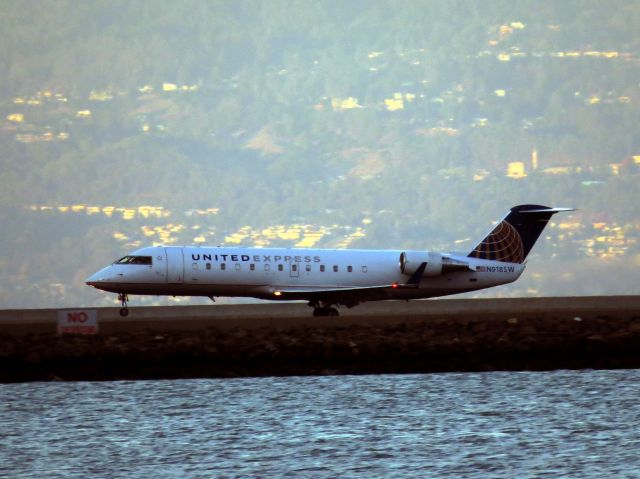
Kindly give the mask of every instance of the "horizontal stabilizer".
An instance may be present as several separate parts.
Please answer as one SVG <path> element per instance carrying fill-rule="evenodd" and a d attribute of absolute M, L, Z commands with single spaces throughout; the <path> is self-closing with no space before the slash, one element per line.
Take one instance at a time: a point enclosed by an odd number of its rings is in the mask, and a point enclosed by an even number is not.
<path fill-rule="evenodd" d="M 549 213 L 554 214 L 559 212 L 563 212 L 574 211 L 577 209 L 573 208 L 563 208 L 557 207 L 555 208 L 548 208 L 538 209 L 526 210 L 520 211 L 521 214 L 536 213 Z"/>

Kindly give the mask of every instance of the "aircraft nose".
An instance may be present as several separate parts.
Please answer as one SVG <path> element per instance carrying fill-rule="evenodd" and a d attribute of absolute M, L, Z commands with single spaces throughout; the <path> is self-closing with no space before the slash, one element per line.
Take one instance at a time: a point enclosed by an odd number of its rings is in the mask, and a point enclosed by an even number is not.
<path fill-rule="evenodd" d="M 123 281 L 124 275 L 122 271 L 114 270 L 113 266 L 107 266 L 85 279 L 85 284 L 92 286 L 99 289 L 104 289 L 109 285 L 113 283 L 118 283 Z"/>
<path fill-rule="evenodd" d="M 86 284 L 90 286 L 96 286 L 101 280 L 102 282 L 102 278 L 100 278 L 100 272 L 97 272 L 87 278 L 86 277 L 85 284 Z"/>

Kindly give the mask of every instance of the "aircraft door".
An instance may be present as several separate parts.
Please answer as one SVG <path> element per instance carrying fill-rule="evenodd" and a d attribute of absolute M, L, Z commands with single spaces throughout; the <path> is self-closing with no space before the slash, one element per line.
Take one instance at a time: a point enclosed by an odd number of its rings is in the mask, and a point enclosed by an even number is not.
<path fill-rule="evenodd" d="M 300 263 L 295 262 L 291 261 L 290 263 L 289 261 L 289 267 L 290 277 L 299 277 L 299 275 Z"/>
<path fill-rule="evenodd" d="M 165 247 L 167 262 L 167 283 L 172 284 L 182 284 L 184 281 L 184 267 L 183 248 L 179 247 Z"/>

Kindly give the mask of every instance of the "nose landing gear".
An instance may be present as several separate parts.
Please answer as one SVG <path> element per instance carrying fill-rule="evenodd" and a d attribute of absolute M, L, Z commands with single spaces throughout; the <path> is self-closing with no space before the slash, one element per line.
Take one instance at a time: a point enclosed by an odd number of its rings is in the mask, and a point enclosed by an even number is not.
<path fill-rule="evenodd" d="M 129 312 L 128 307 L 127 309 L 128 295 L 125 293 L 119 293 L 118 296 L 118 300 L 120 300 L 122 305 L 122 306 L 119 312 L 122 317 L 124 317 L 128 316 Z"/>

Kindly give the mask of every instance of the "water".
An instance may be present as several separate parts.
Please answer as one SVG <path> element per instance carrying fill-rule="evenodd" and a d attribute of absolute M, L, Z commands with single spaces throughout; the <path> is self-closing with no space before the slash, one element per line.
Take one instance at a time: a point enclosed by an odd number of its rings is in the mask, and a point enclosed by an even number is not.
<path fill-rule="evenodd" d="M 15 478 L 100 477 L 165 478 L 246 477 L 471 477 L 538 477 L 561 478 L 640 477 L 640 407 L 637 400 L 640 370 L 610 371 L 503 372 L 452 374 L 312 377 L 82 383 L 36 383 L 0 385 L 0 477 Z"/>

